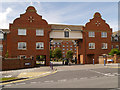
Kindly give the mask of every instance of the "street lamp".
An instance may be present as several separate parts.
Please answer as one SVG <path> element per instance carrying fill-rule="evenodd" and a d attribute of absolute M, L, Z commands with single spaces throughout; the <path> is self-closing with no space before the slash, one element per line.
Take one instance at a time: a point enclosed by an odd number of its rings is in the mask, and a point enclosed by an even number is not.
<path fill-rule="evenodd" d="M 102 54 L 104 59 L 104 66 L 106 66 L 106 62 L 105 57 L 106 59 L 107 54 Z"/>

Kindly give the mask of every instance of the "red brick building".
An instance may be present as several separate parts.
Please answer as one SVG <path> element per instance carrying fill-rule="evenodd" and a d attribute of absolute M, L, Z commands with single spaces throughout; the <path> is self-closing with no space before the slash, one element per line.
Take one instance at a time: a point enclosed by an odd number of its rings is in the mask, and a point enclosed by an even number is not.
<path fill-rule="evenodd" d="M 75 40 L 64 40 L 64 41 L 56 43 L 54 42 L 50 44 L 52 44 L 51 49 L 54 50 L 56 49 L 54 48 L 58 48 L 57 47 L 61 49 L 62 50 L 62 54 L 63 56 L 61 57 L 65 58 L 66 56 L 67 51 L 72 50 L 70 51 L 74 51 L 73 52 L 74 59 L 77 55 L 77 51 L 76 44 L 74 41 Z"/>
<path fill-rule="evenodd" d="M 95 63 L 99 63 L 98 60 L 99 55 L 106 54 L 108 54 L 110 52 L 111 48 L 111 40 L 112 30 L 109 25 L 105 22 L 106 21 L 102 19 L 100 13 L 96 12 L 98 13 L 95 13 L 93 19 L 90 19 L 90 22 L 86 23 L 85 27 L 83 29 L 83 39 L 78 42 L 78 48 L 77 46 L 78 50 L 78 62 L 76 63 L 81 63 L 86 64 L 84 63 L 88 64 L 93 63 L 93 58 L 95 62 Z"/>
<path fill-rule="evenodd" d="M 93 19 L 90 19 L 90 22 L 86 23 L 85 26 L 81 26 L 61 25 L 49 25 L 46 20 L 42 19 L 42 16 L 38 15 L 37 12 L 33 6 L 29 6 L 24 14 L 21 14 L 19 18 L 15 19 L 13 23 L 11 25 L 10 23 L 9 33 L 8 33 L 5 41 L 3 45 L 3 57 L 5 57 L 5 54 L 7 50 L 10 58 L 23 57 L 34 57 L 35 62 L 36 60 L 36 56 L 40 55 L 44 55 L 46 58 L 46 60 L 45 65 L 49 65 L 50 57 L 49 58 L 50 43 L 50 39 L 52 39 L 55 37 L 51 38 L 50 35 L 51 35 L 58 37 L 54 33 L 57 33 L 61 39 L 64 40 L 69 40 L 58 43 L 53 43 L 53 49 L 57 47 L 60 47 L 64 53 L 63 52 L 63 57 L 65 57 L 66 52 L 69 50 L 73 50 L 74 54 L 77 58 L 77 63 L 80 64 L 88 64 L 93 63 L 93 58 L 96 64 L 99 63 L 98 60 L 99 55 L 106 54 L 110 53 L 111 47 L 114 43 L 115 45 L 120 44 L 119 42 L 117 43 L 115 43 L 111 42 L 112 30 L 108 24 L 103 20 L 101 15 L 98 12 L 94 14 L 94 15 Z M 57 31 L 53 33 L 51 34 L 51 31 L 54 31 L 53 26 Z M 65 38 L 64 33 L 68 34 L 67 38 L 66 36 Z M 72 38 L 75 42 L 70 41 L 71 39 L 69 38 Z M 62 39 L 61 37 L 62 35 Z"/>
<path fill-rule="evenodd" d="M 49 38 L 49 34 L 51 30 L 50 24 L 49 26 L 47 22 L 47 21 L 41 18 L 43 17 L 39 15 L 38 16 L 37 12 L 34 7 L 30 6 L 31 7 L 28 7 L 25 13 L 20 15 L 20 18 L 15 19 L 13 23 L 11 24 L 10 25 L 10 32 L 7 36 L 7 49 L 9 53 L 9 57 L 11 58 L 22 57 L 33 57 L 35 61 L 36 60 L 36 56 L 39 55 L 43 55 L 47 58 L 46 59 L 45 65 L 49 65 L 49 59 L 50 61 L 49 54 L 49 43 L 50 39 Z"/>

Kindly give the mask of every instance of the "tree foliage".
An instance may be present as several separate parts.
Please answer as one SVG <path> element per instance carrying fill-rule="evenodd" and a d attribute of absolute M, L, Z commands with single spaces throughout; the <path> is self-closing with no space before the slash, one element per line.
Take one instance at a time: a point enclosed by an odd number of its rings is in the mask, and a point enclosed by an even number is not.
<path fill-rule="evenodd" d="M 120 55 L 120 50 L 116 48 L 115 48 L 111 50 L 109 54 L 110 55 L 114 55 L 115 54 Z"/>
<path fill-rule="evenodd" d="M 54 50 L 50 50 L 50 58 L 54 58 L 53 51 Z"/>
<path fill-rule="evenodd" d="M 69 50 L 68 52 L 67 50 L 66 57 L 67 59 L 71 59 L 72 61 L 73 55 L 73 51 Z"/>
<path fill-rule="evenodd" d="M 62 50 L 60 48 L 56 48 L 53 52 L 53 57 L 54 57 L 58 59 L 62 58 Z"/>

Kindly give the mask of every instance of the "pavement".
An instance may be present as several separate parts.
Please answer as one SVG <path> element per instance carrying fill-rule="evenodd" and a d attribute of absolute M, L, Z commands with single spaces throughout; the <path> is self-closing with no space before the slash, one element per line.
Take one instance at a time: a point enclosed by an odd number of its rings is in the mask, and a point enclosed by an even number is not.
<path fill-rule="evenodd" d="M 50 67 L 41 67 L 26 69 L 20 70 L 16 70 L 6 71 L 0 72 L 3 74 L 10 75 L 17 75 L 19 77 L 29 77 L 29 79 L 18 81 L 10 83 L 6 83 L 4 84 L 4 88 L 90 88 L 88 87 L 93 88 L 117 88 L 118 86 L 118 76 L 120 76 L 119 72 L 118 74 L 119 68 L 119 64 L 110 65 L 110 64 L 105 66 L 100 64 L 94 64 L 96 65 L 91 64 L 87 65 L 74 65 L 54 66 L 54 70 L 51 70 Z"/>

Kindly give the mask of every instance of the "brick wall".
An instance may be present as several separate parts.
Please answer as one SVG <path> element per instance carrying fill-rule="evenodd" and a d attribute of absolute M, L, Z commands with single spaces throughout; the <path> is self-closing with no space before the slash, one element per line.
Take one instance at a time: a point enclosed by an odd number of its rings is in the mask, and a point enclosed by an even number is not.
<path fill-rule="evenodd" d="M 25 59 L 21 58 L 23 59 L 13 58 L 8 58 L 4 59 L 4 57 L 1 61 L 2 63 L 2 67 L 0 67 L 2 71 L 3 70 L 7 70 L 18 69 L 25 68 L 34 67 L 34 60 L 30 59 L 31 58 Z M 27 64 L 30 63 L 30 65 L 24 65 Z"/>

